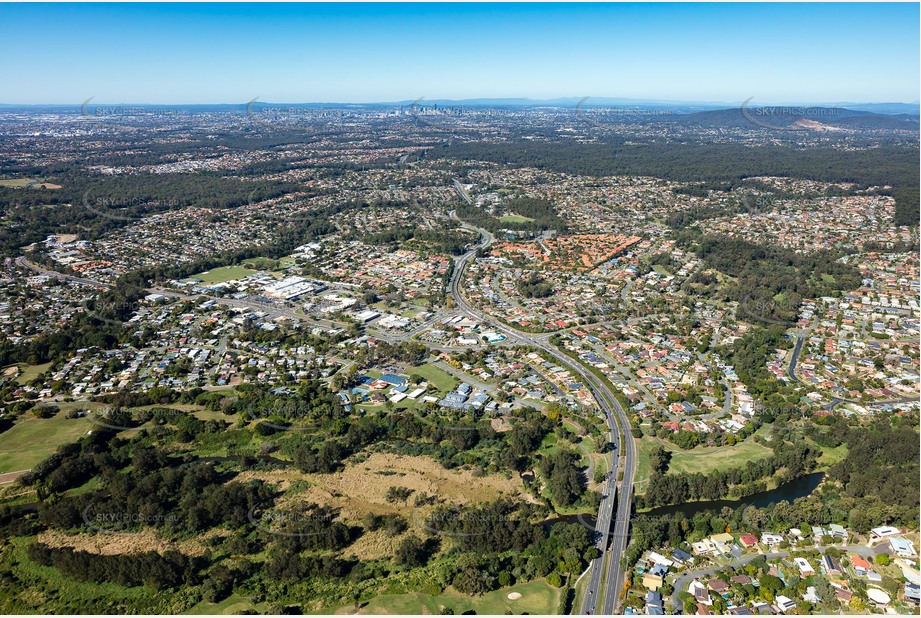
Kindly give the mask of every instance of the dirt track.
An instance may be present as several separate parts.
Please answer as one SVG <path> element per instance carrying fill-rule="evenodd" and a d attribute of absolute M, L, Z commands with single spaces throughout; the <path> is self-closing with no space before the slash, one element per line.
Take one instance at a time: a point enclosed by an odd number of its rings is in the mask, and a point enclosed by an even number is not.
<path fill-rule="evenodd" d="M 0 484 L 10 483 L 16 480 L 31 470 L 21 470 L 18 471 L 0 474 Z"/>

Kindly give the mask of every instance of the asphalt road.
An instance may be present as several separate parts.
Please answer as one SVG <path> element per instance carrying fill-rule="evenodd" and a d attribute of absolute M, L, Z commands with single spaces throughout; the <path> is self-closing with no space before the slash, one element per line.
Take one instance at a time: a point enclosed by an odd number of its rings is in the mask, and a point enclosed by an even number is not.
<path fill-rule="evenodd" d="M 716 566 L 682 573 L 675 581 L 674 590 L 672 598 L 674 608 L 683 608 L 679 598 L 680 593 L 686 591 L 691 581 L 698 578 L 707 577 L 727 568 L 737 568 L 762 557 L 769 560 L 790 556 L 791 551 L 782 551 L 748 556 L 741 559 L 732 561 L 726 565 Z M 867 557 L 879 552 L 863 545 L 855 545 L 843 547 L 831 545 L 814 548 L 823 552 L 832 547 L 845 550 L 849 553 L 853 553 Z"/>
<path fill-rule="evenodd" d="M 469 251 L 455 259 L 455 266 L 449 288 L 459 310 L 503 333 L 510 339 L 541 349 L 582 379 L 586 383 L 605 415 L 615 447 L 611 454 L 611 474 L 606 482 L 595 525 L 596 545 L 603 554 L 592 563 L 581 613 L 608 615 L 617 613 L 625 575 L 621 561 L 628 539 L 631 510 L 631 501 L 636 459 L 636 448 L 631 435 L 623 433 L 620 428 L 629 428 L 629 422 L 624 411 L 606 385 L 588 369 L 548 343 L 545 338 L 538 338 L 500 323 L 470 305 L 463 295 L 461 284 L 464 270 L 476 251 L 489 245 L 494 238 L 488 231 L 462 223 L 462 227 L 481 233 L 481 241 Z M 617 496 L 620 456 L 624 457 L 623 478 L 620 488 L 620 500 Z M 599 600 L 605 562 L 607 567 L 603 599 Z"/>
<path fill-rule="evenodd" d="M 788 375 L 793 381 L 797 382 L 804 383 L 796 374 L 796 367 L 805 339 L 812 327 L 798 333 L 796 342 L 791 360 L 788 367 Z M 829 403 L 823 405 L 822 408 L 826 410 L 831 410 L 842 403 L 855 403 L 863 405 L 859 400 L 855 400 L 838 397 L 833 397 Z M 894 399 L 870 402 L 877 404 L 893 404 L 917 401 L 917 397 L 903 397 Z"/>
<path fill-rule="evenodd" d="M 21 256 L 16 259 L 18 265 L 32 270 L 46 276 L 73 281 L 91 286 L 108 288 L 112 286 L 108 284 L 93 280 L 76 276 L 68 275 L 44 268 L 44 267 L 30 261 L 25 256 Z"/>
<path fill-rule="evenodd" d="M 518 341 L 544 351 L 581 378 L 587 385 L 604 413 L 611 432 L 611 441 L 615 446 L 611 454 L 611 473 L 606 483 L 595 526 L 597 546 L 603 555 L 592 562 L 589 583 L 582 609 L 584 613 L 610 615 L 618 612 L 625 573 L 620 563 L 628 540 L 633 483 L 636 463 L 636 449 L 632 437 L 622 432 L 620 428 L 629 428 L 629 422 L 624 411 L 606 385 L 585 367 L 549 344 L 547 335 L 536 336 L 508 327 L 468 304 L 462 293 L 460 284 L 466 265 L 478 250 L 492 243 L 493 235 L 486 230 L 461 223 L 462 227 L 479 233 L 482 241 L 456 260 L 449 292 L 461 311 L 503 333 L 512 341 Z M 262 310 L 275 315 L 283 315 L 319 325 L 329 325 L 296 313 L 291 309 L 238 299 L 212 298 L 219 304 Z M 77 281 L 91 285 L 110 287 L 99 282 L 47 270 L 23 258 L 18 259 L 19 264 L 47 275 Z M 189 300 L 198 298 L 162 289 L 153 288 L 148 291 Z M 617 475 L 621 472 L 619 455 L 624 456 L 623 479 L 621 485 L 621 499 L 617 500 Z M 604 598 L 598 602 L 604 563 L 608 564 Z"/>
<path fill-rule="evenodd" d="M 798 334 L 792 357 L 788 369 L 788 376 L 794 381 L 799 382 L 801 381 L 795 374 L 796 365 L 801 352 L 807 332 Z"/>

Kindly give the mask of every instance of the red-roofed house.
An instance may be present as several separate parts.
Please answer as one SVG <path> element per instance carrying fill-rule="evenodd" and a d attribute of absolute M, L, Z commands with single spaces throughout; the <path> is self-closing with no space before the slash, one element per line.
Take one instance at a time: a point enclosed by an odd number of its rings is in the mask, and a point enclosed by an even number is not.
<path fill-rule="evenodd" d="M 747 548 L 752 547 L 756 545 L 758 541 L 756 537 L 752 534 L 748 533 L 742 533 L 739 538 L 740 543 Z"/>
<path fill-rule="evenodd" d="M 851 562 L 855 572 L 859 576 L 865 576 L 870 570 L 870 566 L 867 560 L 862 557 L 858 555 L 851 555 Z"/>

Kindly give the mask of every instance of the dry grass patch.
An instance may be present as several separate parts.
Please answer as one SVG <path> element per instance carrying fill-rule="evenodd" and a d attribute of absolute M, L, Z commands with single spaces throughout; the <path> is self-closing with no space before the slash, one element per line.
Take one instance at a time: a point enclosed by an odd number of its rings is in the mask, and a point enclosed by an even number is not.
<path fill-rule="evenodd" d="M 415 496 L 424 493 L 434 495 L 447 502 L 459 504 L 487 502 L 504 495 L 526 499 L 520 479 L 497 475 L 476 476 L 470 470 L 448 470 L 428 457 L 373 453 L 363 462 L 347 466 L 344 470 L 331 474 L 309 474 L 305 476 L 313 486 L 307 495 L 316 496 L 315 501 L 339 507 L 353 517 L 359 518 L 370 512 L 381 513 L 411 509 Z M 413 495 L 404 503 L 393 504 L 387 501 L 386 494 L 391 485 L 413 490 Z"/>
<path fill-rule="evenodd" d="M 503 417 L 498 417 L 490 419 L 490 424 L 493 430 L 500 433 L 509 431 L 512 429 L 511 425 L 507 419 Z"/>
<path fill-rule="evenodd" d="M 295 469 L 290 468 L 264 471 L 262 470 L 246 470 L 240 472 L 232 479 L 228 483 L 238 482 L 239 483 L 245 483 L 255 480 L 259 480 L 269 484 L 275 485 L 278 490 L 287 491 L 293 482 L 307 479 L 307 475 Z"/>
<path fill-rule="evenodd" d="M 378 530 L 373 532 L 366 531 L 353 543 L 345 550 L 344 557 L 348 558 L 353 557 L 360 560 L 373 560 L 391 557 L 395 555 L 398 546 L 406 534 L 391 536 L 383 530 Z"/>
<path fill-rule="evenodd" d="M 192 539 L 174 542 L 159 538 L 154 530 L 145 530 L 139 533 L 123 534 L 89 533 L 66 534 L 60 531 L 48 530 L 38 534 L 37 541 L 52 548 L 69 548 L 94 554 L 107 555 L 133 554 L 147 552 L 163 553 L 168 550 L 174 550 L 190 556 L 202 556 L 206 550 L 204 542 L 207 538 L 226 535 L 225 531 L 212 531 Z"/>
<path fill-rule="evenodd" d="M 235 483 L 260 479 L 286 493 L 276 501 L 276 508 L 292 508 L 309 502 L 338 509 L 340 521 L 358 525 L 366 515 L 400 514 L 408 522 L 410 532 L 426 534 L 421 524 L 434 506 L 415 507 L 415 498 L 422 494 L 437 497 L 440 502 L 451 504 L 466 504 L 488 502 L 504 496 L 520 501 L 534 502 L 534 498 L 523 491 L 521 478 L 498 475 L 476 475 L 470 470 L 449 470 L 427 457 L 374 452 L 363 461 L 349 464 L 341 471 L 330 474 L 307 474 L 291 468 L 267 471 L 243 471 L 234 478 Z M 347 555 L 366 560 L 392 556 L 404 535 L 391 536 L 384 530 L 366 532 L 348 548 Z M 387 491 L 393 486 L 409 489 L 413 492 L 405 501 L 388 502 Z M 306 483 L 307 488 L 298 487 L 296 492 L 288 492 L 294 482 Z"/>

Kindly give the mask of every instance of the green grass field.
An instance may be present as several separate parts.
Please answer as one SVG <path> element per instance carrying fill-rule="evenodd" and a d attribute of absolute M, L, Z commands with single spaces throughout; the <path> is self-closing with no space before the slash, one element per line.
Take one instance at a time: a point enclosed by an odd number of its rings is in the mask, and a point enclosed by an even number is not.
<path fill-rule="evenodd" d="M 421 399 L 412 400 L 410 399 L 405 399 L 397 403 L 391 402 L 392 410 L 403 411 L 413 411 L 417 405 L 421 405 Z M 374 413 L 387 411 L 388 409 L 385 404 L 373 404 L 367 402 L 354 405 L 366 413 Z"/>
<path fill-rule="evenodd" d="M 275 270 L 279 265 L 279 260 L 263 257 L 255 257 L 243 261 L 242 264 L 247 267 L 254 270 Z"/>
<path fill-rule="evenodd" d="M 635 491 L 639 494 L 643 493 L 650 474 L 649 451 L 659 443 L 673 454 L 669 466 L 669 471 L 680 473 L 708 473 L 715 470 L 726 470 L 738 466 L 748 460 L 764 458 L 772 453 L 769 448 L 758 444 L 750 439 L 734 446 L 718 447 L 699 447 L 686 452 L 666 440 L 660 441 L 648 435 L 637 442 L 638 463 L 635 479 Z"/>
<path fill-rule="evenodd" d="M 194 278 L 198 278 L 207 284 L 211 284 L 220 283 L 241 278 L 256 272 L 243 266 L 227 266 L 213 269 L 194 276 Z"/>
<path fill-rule="evenodd" d="M 503 215 L 505 216 L 499 217 L 499 221 L 509 223 L 521 223 L 534 221 L 535 219 L 520 215 Z"/>
<path fill-rule="evenodd" d="M 583 577 L 574 585 L 574 595 L 572 605 L 573 610 L 571 614 L 577 614 L 582 606 L 590 578 L 589 574 L 587 574 Z"/>
<path fill-rule="evenodd" d="M 38 365 L 20 365 L 19 367 L 21 372 L 16 379 L 17 383 L 24 385 L 29 383 L 50 367 L 51 362 Z"/>
<path fill-rule="evenodd" d="M 239 614 L 244 611 L 253 610 L 263 613 L 267 610 L 264 603 L 253 604 L 249 599 L 236 594 L 231 594 L 229 597 L 217 603 L 211 603 L 202 601 L 182 614 L 205 615 L 218 615 L 222 614 L 226 615 Z"/>
<path fill-rule="evenodd" d="M 634 479 L 634 494 L 644 494 L 651 470 L 649 459 L 649 452 L 656 441 L 650 438 L 645 437 L 635 441 L 637 448 L 637 467 Z"/>
<path fill-rule="evenodd" d="M 286 256 L 278 259 L 278 268 L 285 269 L 290 267 L 296 265 L 297 262 L 295 258 L 291 256 Z"/>
<path fill-rule="evenodd" d="M 552 453 L 557 447 L 559 440 L 557 436 L 552 433 L 548 433 L 543 439 L 538 450 L 542 455 L 548 455 Z"/>
<path fill-rule="evenodd" d="M 706 474 L 715 470 L 725 470 L 739 466 L 741 462 L 768 457 L 772 451 L 768 448 L 749 440 L 735 446 L 698 448 L 688 451 L 683 451 L 677 447 L 667 442 L 663 442 L 666 448 L 672 451 L 672 458 L 668 468 L 670 472 L 696 473 L 698 472 Z"/>
<path fill-rule="evenodd" d="M 828 467 L 840 462 L 847 456 L 847 446 L 843 444 L 833 448 L 820 446 L 808 438 L 807 442 L 812 446 L 820 450 L 822 453 L 818 460 L 819 467 Z"/>
<path fill-rule="evenodd" d="M 48 189 L 60 189 L 62 185 L 58 185 L 34 179 L 28 178 L 26 179 L 8 179 L 0 180 L 0 186 L 12 188 L 24 188 L 29 186 L 33 183 L 39 183 L 44 185 Z"/>
<path fill-rule="evenodd" d="M 431 384 L 443 392 L 447 392 L 453 390 L 459 383 L 458 379 L 432 364 L 426 364 L 419 367 L 412 368 L 408 373 L 418 375 L 424 378 Z"/>
<path fill-rule="evenodd" d="M 190 413 L 200 420 L 208 421 L 209 420 L 221 420 L 225 421 L 232 420 L 232 417 L 229 417 L 221 412 L 216 410 L 210 410 L 200 405 L 192 404 L 185 404 L 173 403 L 166 406 L 171 409 L 179 410 Z M 132 408 L 133 411 L 142 411 L 165 407 L 161 404 L 152 404 L 145 406 L 140 406 Z"/>
<path fill-rule="evenodd" d="M 502 615 L 508 612 L 515 614 L 555 614 L 558 608 L 561 591 L 548 585 L 543 579 L 498 590 L 476 597 L 467 596 L 449 588 L 439 595 L 430 595 L 419 593 L 411 593 L 395 595 L 381 595 L 372 599 L 359 610 L 359 614 L 398 614 L 405 615 L 440 614 L 443 607 L 453 609 L 455 614 L 462 614 L 471 610 L 478 614 Z M 355 614 L 354 605 L 347 605 L 332 611 L 337 614 Z M 511 600 L 506 596 L 514 591 L 522 594 L 519 600 Z"/>
<path fill-rule="evenodd" d="M 577 452 L 579 452 L 584 466 L 589 467 L 593 465 L 599 465 L 599 458 L 597 454 L 597 447 L 593 439 L 588 436 L 584 436 L 580 442 L 577 437 L 576 439 L 583 449 L 579 449 L 576 447 Z M 589 482 L 593 481 L 590 477 Z"/>
<path fill-rule="evenodd" d="M 63 413 L 58 413 L 55 417 L 47 419 L 39 419 L 27 414 L 17 420 L 11 428 L 0 435 L 0 473 L 11 472 L 30 469 L 48 457 L 61 445 L 75 441 L 97 426 L 86 418 L 66 419 Z"/>

